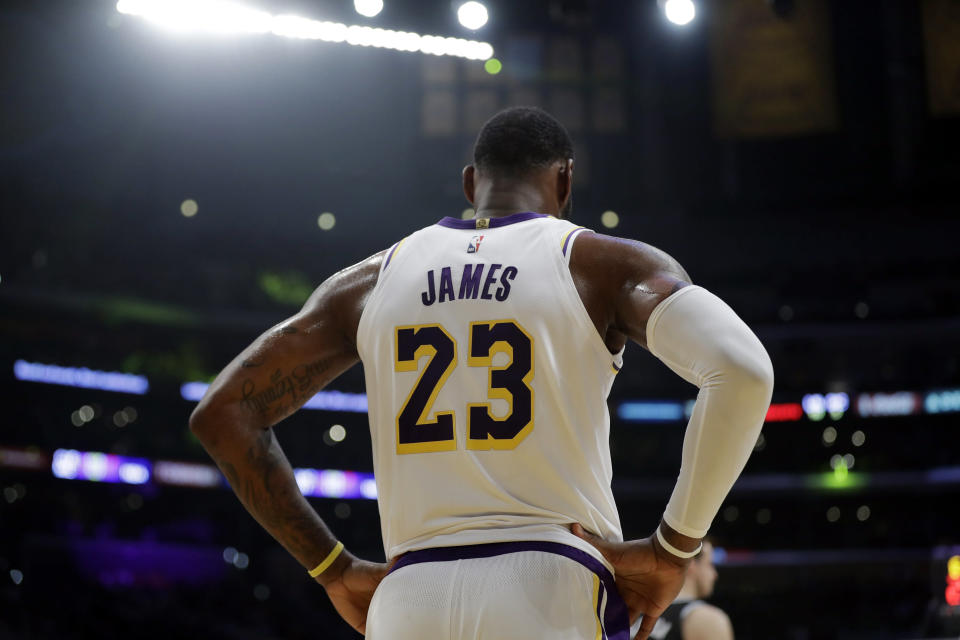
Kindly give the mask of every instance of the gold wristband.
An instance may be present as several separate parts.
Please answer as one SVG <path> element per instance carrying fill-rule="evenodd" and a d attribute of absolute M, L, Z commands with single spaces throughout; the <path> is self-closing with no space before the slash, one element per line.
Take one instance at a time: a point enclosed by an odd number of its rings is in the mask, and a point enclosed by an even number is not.
<path fill-rule="evenodd" d="M 315 578 L 322 574 L 338 557 L 344 548 L 343 542 L 338 542 L 337 544 L 324 560 L 313 569 L 308 571 L 308 574 L 313 578 Z"/>

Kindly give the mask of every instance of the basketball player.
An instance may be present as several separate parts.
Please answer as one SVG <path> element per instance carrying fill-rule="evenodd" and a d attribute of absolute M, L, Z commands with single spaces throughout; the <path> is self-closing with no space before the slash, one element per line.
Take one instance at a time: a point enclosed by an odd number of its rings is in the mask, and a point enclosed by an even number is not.
<path fill-rule="evenodd" d="M 650 636 L 651 640 L 733 640 L 733 631 L 729 618 L 724 611 L 703 601 L 712 594 L 717 575 L 713 560 L 713 545 L 708 541 L 703 541 L 703 548 L 700 554 L 694 558 L 687 570 L 686 578 L 677 598 L 664 612 L 658 620 Z"/>
<path fill-rule="evenodd" d="M 299 313 L 265 332 L 220 373 L 191 417 L 191 427 L 251 514 L 323 585 L 337 610 L 350 625 L 374 639 L 628 639 L 630 621 L 642 618 L 637 638 L 646 638 L 682 586 L 687 565 L 754 446 L 771 397 L 772 365 L 759 340 L 725 303 L 701 287 L 667 254 L 643 243 L 595 234 L 569 222 L 574 151 L 564 126 L 539 108 L 512 108 L 487 121 L 475 143 L 474 162 L 463 170 L 463 191 L 477 213 L 473 220 L 445 218 L 332 277 L 318 287 Z M 364 366 L 383 541 L 389 565 L 363 561 L 346 551 L 303 497 L 271 428 L 359 360 Z M 685 437 L 679 477 L 657 530 L 648 538 L 624 542 L 612 493 L 607 394 L 620 367 L 627 339 L 639 343 L 700 391 Z"/>

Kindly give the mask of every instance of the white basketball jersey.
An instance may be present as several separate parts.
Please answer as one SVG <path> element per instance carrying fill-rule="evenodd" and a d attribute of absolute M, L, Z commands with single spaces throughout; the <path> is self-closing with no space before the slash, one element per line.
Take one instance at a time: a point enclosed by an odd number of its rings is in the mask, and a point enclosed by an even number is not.
<path fill-rule="evenodd" d="M 623 540 L 611 486 L 612 471 L 606 399 L 617 371 L 622 365 L 622 352 L 611 356 L 580 299 L 568 267 L 573 242 L 583 228 L 544 214 L 522 213 L 501 218 L 469 220 L 448 218 L 414 233 L 393 247 L 385 257 L 377 284 L 367 300 L 358 328 L 358 349 L 364 366 L 383 541 L 388 558 L 420 548 L 525 540 L 550 540 L 580 547 L 597 556 L 595 549 L 567 531 L 573 521 L 608 539 Z"/>

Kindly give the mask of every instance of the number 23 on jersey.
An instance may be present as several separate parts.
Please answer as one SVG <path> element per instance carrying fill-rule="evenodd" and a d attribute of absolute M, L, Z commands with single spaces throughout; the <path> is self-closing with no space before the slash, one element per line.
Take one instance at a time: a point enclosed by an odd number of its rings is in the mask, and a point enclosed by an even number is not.
<path fill-rule="evenodd" d="M 509 410 L 504 417 L 494 417 L 489 402 L 473 402 L 467 397 L 467 450 L 514 449 L 533 428 L 533 390 L 530 384 L 534 375 L 533 338 L 514 320 L 495 320 L 470 323 L 467 366 L 488 368 L 487 400 L 501 399 L 507 402 Z M 421 357 L 428 356 L 428 361 L 396 417 L 397 453 L 402 454 L 457 450 L 454 410 L 441 410 L 431 413 L 435 401 L 441 389 L 458 364 L 458 344 L 440 323 L 395 327 L 395 372 L 418 371 Z M 493 358 L 498 352 L 507 354 L 509 361 L 505 366 L 493 366 Z"/>

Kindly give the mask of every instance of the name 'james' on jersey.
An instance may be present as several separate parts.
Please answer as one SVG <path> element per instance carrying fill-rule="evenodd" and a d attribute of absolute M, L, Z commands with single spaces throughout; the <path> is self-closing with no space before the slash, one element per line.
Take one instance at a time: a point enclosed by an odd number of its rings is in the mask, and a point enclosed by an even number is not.
<path fill-rule="evenodd" d="M 566 525 L 574 521 L 608 539 L 623 539 L 610 485 L 612 474 L 606 399 L 623 356 L 610 354 L 583 306 L 568 268 L 571 247 L 582 228 L 550 216 L 525 212 L 495 219 L 462 220 L 446 218 L 407 237 L 387 252 L 376 287 L 369 296 L 358 329 L 358 349 L 364 365 L 383 540 L 388 558 L 420 548 L 524 540 L 548 540 L 573 545 L 597 555 L 594 549 L 569 532 Z"/>

